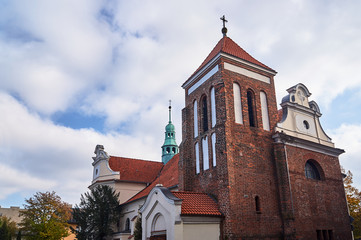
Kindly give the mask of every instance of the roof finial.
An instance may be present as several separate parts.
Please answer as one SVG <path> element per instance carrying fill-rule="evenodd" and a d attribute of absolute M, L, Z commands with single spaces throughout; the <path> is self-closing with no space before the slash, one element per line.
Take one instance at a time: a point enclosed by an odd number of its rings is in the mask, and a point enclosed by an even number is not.
<path fill-rule="evenodd" d="M 225 15 L 222 15 L 224 16 L 220 18 L 223 22 L 223 26 L 222 31 L 224 38 L 226 36 L 227 32 L 227 28 L 225 27 L 225 23 L 228 22 L 225 17 Z"/>
<path fill-rule="evenodd" d="M 171 123 L 171 100 L 169 100 L 169 123 Z"/>

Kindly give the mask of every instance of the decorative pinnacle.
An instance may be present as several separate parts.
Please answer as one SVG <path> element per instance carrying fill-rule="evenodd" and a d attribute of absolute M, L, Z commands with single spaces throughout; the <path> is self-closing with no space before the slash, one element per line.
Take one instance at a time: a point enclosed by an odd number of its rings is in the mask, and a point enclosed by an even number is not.
<path fill-rule="evenodd" d="M 227 28 L 225 27 L 225 23 L 228 22 L 225 17 L 225 15 L 222 15 L 224 16 L 220 18 L 223 22 L 223 26 L 222 31 L 224 38 L 226 36 L 227 32 Z"/>
<path fill-rule="evenodd" d="M 171 123 L 171 100 L 169 100 L 169 123 Z"/>

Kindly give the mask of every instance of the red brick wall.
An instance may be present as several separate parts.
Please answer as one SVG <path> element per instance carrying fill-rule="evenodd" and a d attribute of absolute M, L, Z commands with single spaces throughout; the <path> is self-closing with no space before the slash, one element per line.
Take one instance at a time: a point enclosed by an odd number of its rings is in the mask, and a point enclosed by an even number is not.
<path fill-rule="evenodd" d="M 311 151 L 290 146 L 286 146 L 289 166 L 290 179 L 294 205 L 295 217 L 295 224 L 297 227 L 297 235 L 302 236 L 300 239 L 316 239 L 316 230 L 332 230 L 334 235 L 334 239 L 351 239 L 350 227 L 344 190 L 339 162 L 338 158 L 324 154 Z M 305 164 L 310 159 L 314 160 L 320 165 L 321 180 L 315 180 L 306 178 L 304 172 Z"/>

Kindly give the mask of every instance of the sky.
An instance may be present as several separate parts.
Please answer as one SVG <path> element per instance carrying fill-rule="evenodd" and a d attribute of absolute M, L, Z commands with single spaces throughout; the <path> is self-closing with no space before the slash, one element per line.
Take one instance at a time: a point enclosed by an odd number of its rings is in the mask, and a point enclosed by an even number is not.
<path fill-rule="evenodd" d="M 305 84 L 312 94 L 310 98 L 318 103 L 322 113 L 321 124 L 336 146 L 347 151 L 339 157 L 341 165 L 354 174 L 354 186 L 361 189 L 361 69 L 361 1 L 309 0 L 231 0 L 134 1 L 70 0 L 56 1 L 38 0 L 32 1 L 0 0 L 0 203 L 2 207 L 23 206 L 25 200 L 37 192 L 54 191 L 65 201 L 72 204 L 78 203 L 81 195 L 87 191 L 92 179 L 92 165 L 95 146 L 101 143 L 109 155 L 161 161 L 161 146 L 164 141 L 164 128 L 168 121 L 168 100 L 172 100 L 172 119 L 177 131 L 177 144 L 181 143 L 181 110 L 184 106 L 184 91 L 181 86 L 203 61 L 221 38 L 222 22 L 219 18 L 225 15 L 227 20 L 228 36 L 259 61 L 276 70 L 275 83 L 278 104 L 287 93 L 286 89 L 299 83 Z"/>

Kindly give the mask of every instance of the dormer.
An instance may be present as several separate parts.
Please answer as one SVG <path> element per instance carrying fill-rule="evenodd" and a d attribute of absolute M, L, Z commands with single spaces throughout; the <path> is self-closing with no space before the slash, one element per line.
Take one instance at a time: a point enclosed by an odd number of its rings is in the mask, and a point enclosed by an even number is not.
<path fill-rule="evenodd" d="M 294 137 L 310 141 L 331 147 L 335 145 L 331 142 L 331 138 L 327 136 L 322 127 L 319 120 L 321 116 L 320 109 L 315 101 L 308 101 L 311 94 L 305 85 L 300 83 L 288 89 L 287 90 L 289 94 L 283 98 L 281 103 L 282 109 L 282 118 L 281 122 L 277 123 L 275 131 L 281 133 Z"/>

